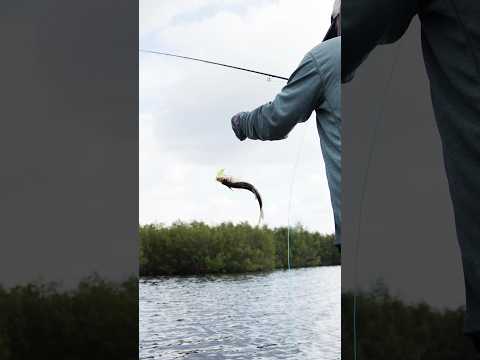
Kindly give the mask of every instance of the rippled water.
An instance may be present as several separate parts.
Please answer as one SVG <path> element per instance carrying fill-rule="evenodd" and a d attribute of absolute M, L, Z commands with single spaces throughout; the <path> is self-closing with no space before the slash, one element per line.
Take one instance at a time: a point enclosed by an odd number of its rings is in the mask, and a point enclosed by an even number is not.
<path fill-rule="evenodd" d="M 340 359 L 341 321 L 340 298 L 341 276 L 339 267 L 318 267 L 286 271 L 278 271 L 262 274 L 227 276 L 143 278 L 140 282 L 140 359 L 310 359 L 321 360 Z"/>

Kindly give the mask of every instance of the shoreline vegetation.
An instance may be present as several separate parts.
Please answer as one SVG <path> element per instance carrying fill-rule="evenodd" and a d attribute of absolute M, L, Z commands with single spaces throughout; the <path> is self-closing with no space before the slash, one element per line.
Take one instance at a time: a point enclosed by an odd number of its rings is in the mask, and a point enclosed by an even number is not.
<path fill-rule="evenodd" d="M 111 282 L 94 275 L 82 281 L 72 290 L 62 292 L 56 284 L 42 283 L 32 283 L 6 288 L 0 286 L 0 359 L 5 360 L 28 359 L 68 359 L 73 360 L 138 359 L 138 338 L 131 335 L 138 333 L 139 326 L 138 303 L 138 277 L 134 276 L 123 282 Z"/>
<path fill-rule="evenodd" d="M 388 359 L 393 360 L 449 360 L 454 359 L 471 360 L 478 359 L 473 345 L 470 340 L 463 332 L 464 308 L 438 310 L 425 303 L 412 304 L 404 302 L 397 297 L 390 295 L 385 286 L 381 286 L 369 292 L 361 292 L 356 296 L 357 308 L 357 355 L 359 359 L 380 360 Z M 343 292 L 342 297 L 342 356 L 347 359 L 353 359 L 353 292 Z"/>
<path fill-rule="evenodd" d="M 283 227 L 271 229 L 266 226 L 260 227 L 253 227 L 246 223 L 235 225 L 231 223 L 225 223 L 215 226 L 210 226 L 200 222 L 185 223 L 177 222 L 169 226 L 154 224 L 140 226 L 140 276 L 189 275 L 245 273 L 252 272 L 271 271 L 277 269 L 286 269 L 288 265 L 287 254 L 287 228 Z M 340 254 L 334 245 L 334 235 L 326 235 L 305 230 L 300 224 L 290 229 L 291 268 L 340 265 Z"/>

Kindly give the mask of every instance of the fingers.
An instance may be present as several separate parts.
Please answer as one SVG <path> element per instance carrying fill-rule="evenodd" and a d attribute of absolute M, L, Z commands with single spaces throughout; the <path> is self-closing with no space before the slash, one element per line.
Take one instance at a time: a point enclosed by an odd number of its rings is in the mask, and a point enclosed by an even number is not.
<path fill-rule="evenodd" d="M 246 139 L 246 135 L 244 133 L 242 129 L 241 122 L 241 118 L 240 114 L 242 113 L 238 113 L 231 118 L 231 123 L 232 129 L 239 140 L 242 141 Z"/>

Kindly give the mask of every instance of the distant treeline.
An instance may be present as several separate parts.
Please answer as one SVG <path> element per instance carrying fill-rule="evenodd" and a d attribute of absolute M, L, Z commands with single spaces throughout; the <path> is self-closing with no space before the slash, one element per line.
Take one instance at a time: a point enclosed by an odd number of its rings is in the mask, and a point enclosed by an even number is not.
<path fill-rule="evenodd" d="M 406 304 L 396 297 L 389 295 L 385 289 L 376 290 L 370 293 L 361 293 L 357 295 L 357 338 L 358 342 L 357 359 L 380 360 L 450 360 L 454 359 L 471 360 L 477 359 L 473 345 L 470 339 L 463 334 L 463 327 L 464 309 L 449 310 L 439 311 L 424 303 L 416 304 Z M 342 293 L 342 359 L 353 359 L 353 293 Z"/>
<path fill-rule="evenodd" d="M 261 227 L 253 227 L 245 223 L 237 225 L 226 223 L 216 226 L 209 226 L 201 222 L 183 223 L 179 222 L 167 227 L 160 225 L 146 225 L 140 227 L 140 276 L 222 273 L 233 273 L 263 271 L 267 271 L 279 268 L 287 268 L 287 227 L 271 229 L 265 226 Z M 290 233 L 291 267 L 305 267 L 340 264 L 340 254 L 333 244 L 334 236 L 307 231 L 299 225 L 291 229 Z"/>
<path fill-rule="evenodd" d="M 118 359 L 129 360 L 138 359 L 138 331 L 139 327 L 138 304 L 138 278 L 136 277 L 122 283 L 111 283 L 94 276 L 81 282 L 75 290 L 65 292 L 59 291 L 55 285 L 45 284 L 30 284 L 7 289 L 0 287 L 0 359 L 5 360 L 42 359 L 92 360 Z"/>

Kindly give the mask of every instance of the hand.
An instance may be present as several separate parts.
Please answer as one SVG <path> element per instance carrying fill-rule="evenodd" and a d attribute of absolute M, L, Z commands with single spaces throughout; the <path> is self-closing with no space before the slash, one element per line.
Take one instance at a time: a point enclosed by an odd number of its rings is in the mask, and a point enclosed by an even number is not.
<path fill-rule="evenodd" d="M 243 113 L 238 113 L 231 118 L 231 125 L 234 132 L 237 138 L 241 141 L 245 140 L 246 138 L 246 136 L 243 131 L 240 124 L 241 120 L 241 116 L 239 116 Z"/>

